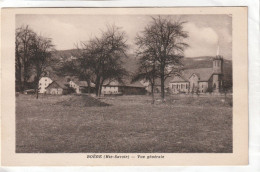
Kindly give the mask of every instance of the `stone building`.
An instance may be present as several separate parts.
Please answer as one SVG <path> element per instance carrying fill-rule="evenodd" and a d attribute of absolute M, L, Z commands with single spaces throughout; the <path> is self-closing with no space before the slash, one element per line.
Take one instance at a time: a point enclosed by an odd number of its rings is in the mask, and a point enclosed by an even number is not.
<path fill-rule="evenodd" d="M 217 55 L 216 57 L 211 60 L 213 64 L 212 68 L 207 68 L 187 69 L 182 71 L 180 75 L 177 75 L 173 76 L 169 82 L 169 87 L 168 87 L 171 92 L 176 94 L 179 93 L 203 93 L 210 92 L 219 93 L 222 87 L 223 79 L 223 60 L 222 56 Z"/>

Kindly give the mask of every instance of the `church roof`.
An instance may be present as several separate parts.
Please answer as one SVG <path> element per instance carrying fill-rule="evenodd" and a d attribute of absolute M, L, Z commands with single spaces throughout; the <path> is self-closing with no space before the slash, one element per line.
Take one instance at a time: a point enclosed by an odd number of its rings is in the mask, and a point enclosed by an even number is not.
<path fill-rule="evenodd" d="M 197 69 L 188 69 L 183 71 L 182 75 L 186 80 L 190 80 L 188 79 L 193 75 L 191 74 L 196 74 L 199 78 L 200 81 L 208 81 L 212 75 L 213 73 L 213 72 L 212 68 L 199 68 Z"/>

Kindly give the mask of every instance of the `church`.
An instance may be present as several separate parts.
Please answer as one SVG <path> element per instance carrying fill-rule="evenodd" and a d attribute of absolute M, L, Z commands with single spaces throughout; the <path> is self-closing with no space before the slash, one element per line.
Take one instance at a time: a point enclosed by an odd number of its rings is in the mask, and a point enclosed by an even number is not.
<path fill-rule="evenodd" d="M 223 81 L 223 57 L 219 55 L 218 55 L 211 60 L 213 64 L 212 68 L 208 68 L 186 69 L 184 70 L 178 75 L 173 76 L 169 82 L 169 83 L 168 87 L 170 92 L 174 94 L 183 93 L 204 93 L 208 92 L 219 93 L 222 87 Z"/>

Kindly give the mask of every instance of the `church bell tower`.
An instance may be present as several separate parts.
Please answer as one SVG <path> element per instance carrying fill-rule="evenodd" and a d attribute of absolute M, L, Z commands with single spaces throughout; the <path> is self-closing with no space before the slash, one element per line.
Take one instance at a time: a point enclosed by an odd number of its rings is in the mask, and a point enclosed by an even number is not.
<path fill-rule="evenodd" d="M 218 45 L 217 53 L 216 57 L 213 58 L 213 82 L 212 84 L 213 88 L 213 92 L 218 93 L 219 93 L 222 87 L 223 73 L 223 58 L 220 54 L 219 56 L 219 47 Z"/>

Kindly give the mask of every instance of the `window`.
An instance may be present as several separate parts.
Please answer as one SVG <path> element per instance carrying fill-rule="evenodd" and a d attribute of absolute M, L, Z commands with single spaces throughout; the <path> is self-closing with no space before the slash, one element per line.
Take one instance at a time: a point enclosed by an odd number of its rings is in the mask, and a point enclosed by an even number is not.
<path fill-rule="evenodd" d="M 188 88 L 188 84 L 186 84 L 186 90 Z"/>
<path fill-rule="evenodd" d="M 202 83 L 202 87 L 203 89 L 203 85 Z"/>

